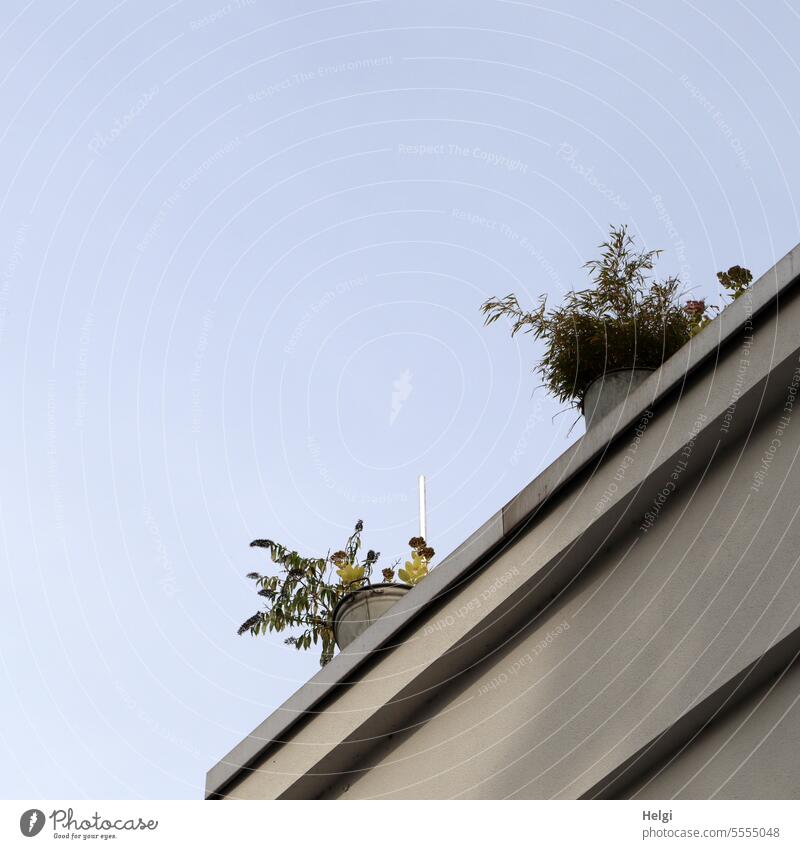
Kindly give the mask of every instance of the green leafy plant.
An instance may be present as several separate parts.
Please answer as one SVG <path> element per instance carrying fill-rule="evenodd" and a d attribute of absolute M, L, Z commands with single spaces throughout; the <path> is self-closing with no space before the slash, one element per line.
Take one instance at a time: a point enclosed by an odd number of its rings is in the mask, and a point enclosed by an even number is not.
<path fill-rule="evenodd" d="M 332 618 L 334 608 L 347 593 L 369 585 L 373 569 L 381 553 L 369 550 L 364 558 L 360 557 L 363 522 L 359 519 L 344 548 L 322 558 L 307 558 L 271 540 L 254 540 L 250 546 L 268 549 L 273 563 L 278 566 L 278 574 L 265 575 L 252 571 L 246 576 L 256 582 L 258 593 L 265 601 L 265 607 L 247 619 L 238 629 L 239 634 L 249 633 L 255 636 L 272 632 L 295 631 L 284 642 L 304 651 L 314 645 L 321 645 L 320 665 L 325 665 L 334 657 L 335 643 Z M 424 557 L 424 575 L 418 567 L 413 574 L 414 580 L 405 581 L 413 586 L 427 574 L 427 563 L 435 553 L 420 537 L 410 541 L 414 550 L 411 556 Z M 394 569 L 388 568 L 382 571 L 384 581 L 394 581 Z"/>
<path fill-rule="evenodd" d="M 504 317 L 510 319 L 512 337 L 518 332 L 531 333 L 546 344 L 544 353 L 535 370 L 540 376 L 546 389 L 559 400 L 580 408 L 585 391 L 594 380 L 614 369 L 657 368 L 713 318 L 704 300 L 690 300 L 683 306 L 680 301 L 680 280 L 676 275 L 659 281 L 651 273 L 661 250 L 639 251 L 625 226 L 612 227 L 608 240 L 600 245 L 601 257 L 585 264 L 592 285 L 587 289 L 569 291 L 560 306 L 548 309 L 546 295 L 541 296 L 537 309 L 524 310 L 513 293 L 501 298 L 489 298 L 481 307 L 487 326 Z M 740 296 L 753 278 L 749 270 L 736 266 L 717 275 L 721 284 L 735 298 Z"/>
<path fill-rule="evenodd" d="M 266 576 L 253 571 L 246 576 L 255 581 L 258 588 L 258 594 L 266 600 L 266 607 L 247 619 L 237 630 L 240 635 L 246 632 L 256 635 L 293 629 L 300 632 L 286 638 L 285 643 L 305 650 L 314 645 L 321 644 L 321 666 L 332 660 L 335 646 L 331 617 L 334 607 L 346 593 L 367 583 L 380 553 L 369 550 L 363 560 L 359 559 L 363 522 L 359 520 L 343 549 L 321 558 L 304 557 L 271 540 L 254 540 L 250 546 L 269 549 L 271 559 L 279 568 L 278 574 Z"/>

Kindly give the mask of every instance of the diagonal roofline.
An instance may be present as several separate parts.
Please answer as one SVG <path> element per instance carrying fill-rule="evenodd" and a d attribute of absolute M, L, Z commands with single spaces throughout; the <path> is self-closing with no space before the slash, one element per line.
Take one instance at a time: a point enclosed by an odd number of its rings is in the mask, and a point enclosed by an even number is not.
<path fill-rule="evenodd" d="M 472 534 L 384 616 L 314 676 L 207 772 L 205 798 L 216 798 L 273 745 L 285 741 L 294 724 L 316 709 L 324 699 L 349 680 L 362 664 L 385 646 L 397 634 L 446 592 L 465 579 L 516 536 L 538 510 L 556 494 L 563 493 L 575 476 L 596 460 L 648 410 L 669 394 L 682 388 L 697 369 L 717 356 L 722 346 L 736 337 L 761 314 L 773 309 L 777 312 L 780 299 L 800 278 L 800 243 L 754 283 L 746 296 L 734 301 L 721 314 L 631 393 L 626 402 L 592 428 Z"/>

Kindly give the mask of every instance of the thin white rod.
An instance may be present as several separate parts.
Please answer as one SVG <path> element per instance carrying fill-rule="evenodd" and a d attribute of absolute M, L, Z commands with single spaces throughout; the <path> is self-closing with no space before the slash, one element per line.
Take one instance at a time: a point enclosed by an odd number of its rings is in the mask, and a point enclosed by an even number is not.
<path fill-rule="evenodd" d="M 426 499 L 425 476 L 420 474 L 419 479 L 419 521 L 420 535 L 422 538 L 427 540 L 426 531 Z"/>

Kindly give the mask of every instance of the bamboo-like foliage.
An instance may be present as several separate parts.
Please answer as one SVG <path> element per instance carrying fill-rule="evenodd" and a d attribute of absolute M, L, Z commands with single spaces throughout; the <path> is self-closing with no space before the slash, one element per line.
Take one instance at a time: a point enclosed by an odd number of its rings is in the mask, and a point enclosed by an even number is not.
<path fill-rule="evenodd" d="M 524 310 L 513 293 L 501 298 L 489 298 L 481 307 L 487 326 L 504 317 L 511 321 L 511 336 L 521 331 L 545 342 L 545 352 L 535 369 L 547 390 L 559 400 L 580 408 L 585 391 L 594 380 L 614 369 L 657 368 L 712 319 L 716 307 L 707 308 L 704 300 L 680 302 L 681 283 L 677 275 L 659 281 L 651 273 L 661 250 L 639 251 L 625 226 L 612 227 L 608 240 L 600 245 L 601 257 L 585 263 L 592 284 L 589 288 L 569 291 L 560 306 L 548 309 L 546 294 L 541 296 L 538 306 L 531 311 Z M 753 278 L 749 270 L 736 266 L 717 275 L 720 283 L 734 299 L 743 293 Z"/>

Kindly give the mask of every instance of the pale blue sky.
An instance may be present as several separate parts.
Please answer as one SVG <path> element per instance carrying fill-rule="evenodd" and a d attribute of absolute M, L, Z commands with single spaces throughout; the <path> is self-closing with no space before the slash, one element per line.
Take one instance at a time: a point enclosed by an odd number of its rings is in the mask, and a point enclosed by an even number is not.
<path fill-rule="evenodd" d="M 527 300 L 585 282 L 581 268 L 613 223 L 628 223 L 646 247 L 664 249 L 661 273 L 680 271 L 689 291 L 714 297 L 716 270 L 741 262 L 760 274 L 800 240 L 797 209 L 800 6 L 795 2 L 563 2 L 547 7 L 531 2 L 231 2 L 9 3 L 0 22 L 2 193 L 0 242 L 0 345 L 3 367 L 0 638 L 0 796 L 38 798 L 201 797 L 205 771 L 317 670 L 317 657 L 285 647 L 280 639 L 238 638 L 236 628 L 258 605 L 246 573 L 265 564 L 249 540 L 266 535 L 313 555 L 340 544 L 358 517 L 365 521 L 365 542 L 391 561 L 416 529 L 416 475 L 428 474 L 430 542 L 444 556 L 583 433 L 540 389 L 529 371 L 537 349 L 526 337 L 511 341 L 502 325 L 484 330 L 478 306 L 487 296 L 515 291 Z"/>

